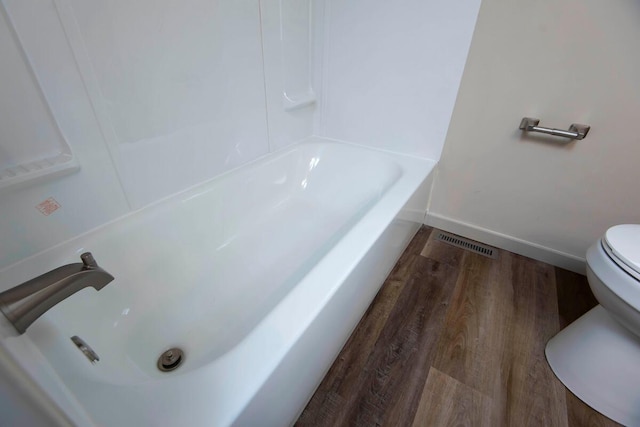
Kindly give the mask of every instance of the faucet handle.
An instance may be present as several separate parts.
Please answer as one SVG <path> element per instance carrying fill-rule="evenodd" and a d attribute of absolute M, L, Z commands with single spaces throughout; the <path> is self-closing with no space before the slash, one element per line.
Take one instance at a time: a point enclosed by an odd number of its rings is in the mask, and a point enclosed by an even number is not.
<path fill-rule="evenodd" d="M 80 256 L 83 263 L 86 268 L 95 268 L 99 266 L 91 253 L 92 252 L 85 252 Z"/>

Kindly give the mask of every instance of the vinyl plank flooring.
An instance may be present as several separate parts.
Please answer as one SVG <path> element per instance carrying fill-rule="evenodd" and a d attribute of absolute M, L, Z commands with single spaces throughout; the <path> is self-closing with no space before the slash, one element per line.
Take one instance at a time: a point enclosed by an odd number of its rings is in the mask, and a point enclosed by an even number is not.
<path fill-rule="evenodd" d="M 491 398 L 456 380 L 432 367 L 429 373 L 421 398 L 420 404 L 412 424 L 413 427 L 432 426 L 469 426 L 490 427 L 495 425 L 492 419 L 493 404 Z"/>
<path fill-rule="evenodd" d="M 567 407 L 567 411 L 569 426 L 576 427 L 617 427 L 622 425 L 608 418 L 594 410 L 587 405 L 569 391 L 567 389 L 566 393 Z"/>
<path fill-rule="evenodd" d="M 437 231 L 424 226 L 409 245 L 298 420 L 297 426 L 445 426 L 449 425 L 494 426 L 613 426 L 618 425 L 587 406 L 565 389 L 552 373 L 544 356 L 545 343 L 562 328 L 596 304 L 583 276 L 505 251 L 496 251 L 498 258 L 492 259 L 437 241 Z"/>
<path fill-rule="evenodd" d="M 414 264 L 418 259 L 416 255 L 426 243 L 431 233 L 430 229 L 423 227 L 419 231 L 401 257 L 384 284 L 327 374 L 311 400 L 299 418 L 297 425 L 331 426 L 345 419 L 354 399 L 353 390 L 360 386 L 367 361 L 406 283 L 412 276 L 416 268 Z"/>
<path fill-rule="evenodd" d="M 512 323 L 510 301 L 512 292 L 509 282 L 505 284 L 495 279 L 504 267 L 508 268 L 509 257 L 499 254 L 498 262 L 490 258 L 470 252 L 465 252 L 451 305 L 447 313 L 445 326 L 438 343 L 437 353 L 433 365 L 438 370 L 487 395 L 492 396 L 500 389 L 501 377 L 485 367 L 499 364 L 505 348 L 508 331 Z"/>
<path fill-rule="evenodd" d="M 425 244 L 421 248 L 420 255 L 424 257 L 441 263 L 458 267 L 461 265 L 462 259 L 466 252 L 458 247 L 457 250 L 451 250 L 452 246 L 437 239 L 438 234 L 438 230 L 433 230 Z"/>
<path fill-rule="evenodd" d="M 559 268 L 555 268 L 555 273 L 557 285 L 557 292 L 558 308 L 560 319 L 560 327 L 564 328 L 577 319 L 582 315 L 598 304 L 589 287 L 587 279 L 585 276 Z"/>
<path fill-rule="evenodd" d="M 417 406 L 419 396 L 415 397 L 423 387 L 439 327 L 442 323 L 444 316 L 456 270 L 449 266 L 423 258 L 417 257 L 416 262 L 419 268 L 409 279 L 375 346 L 361 372 L 359 386 L 360 392 L 354 396 L 344 419 L 335 420 L 338 426 L 343 423 L 351 425 L 382 425 L 392 412 L 411 419 Z M 408 406 L 404 414 L 396 406 Z"/>
<path fill-rule="evenodd" d="M 394 423 L 401 425 L 409 425 L 419 404 L 422 389 L 426 380 L 437 340 L 451 296 L 451 290 L 457 271 L 451 267 L 428 259 L 424 260 L 420 259 L 420 263 L 424 265 L 424 276 L 418 276 L 412 286 L 406 288 L 405 297 L 406 304 L 396 306 L 393 321 L 388 323 L 383 336 L 386 340 L 380 340 L 370 366 L 375 368 L 376 376 L 370 376 L 367 380 L 371 391 L 362 402 L 382 406 L 376 413 L 376 418 L 381 420 L 381 425 L 390 425 Z M 352 414 L 351 419 L 358 419 Z"/>
<path fill-rule="evenodd" d="M 424 276 L 418 274 L 412 278 L 410 285 L 406 287 L 383 330 L 360 375 L 360 393 L 355 396 L 344 420 L 336 420 L 353 425 L 382 425 L 388 412 L 397 404 L 406 404 L 410 406 L 418 399 L 412 399 L 413 389 L 407 382 L 420 382 L 425 380 L 429 364 L 424 361 L 430 357 L 429 347 L 433 346 L 432 330 L 426 328 L 430 316 L 443 319 L 444 311 L 439 301 L 446 298 L 446 287 L 435 285 L 435 277 L 443 278 L 446 274 L 451 274 L 451 269 L 426 260 L 418 259 L 423 268 L 433 273 L 427 277 L 434 281 L 424 281 Z M 433 324 L 442 323 L 436 319 Z M 402 395 L 406 399 L 398 399 Z M 422 390 L 423 382 L 419 386 Z"/>
<path fill-rule="evenodd" d="M 547 341 L 559 331 L 559 326 L 554 269 L 552 266 L 517 255 L 513 255 L 511 281 L 513 289 L 513 314 L 512 321 L 513 327 L 503 357 L 502 373 L 507 380 L 506 389 L 507 397 L 502 425 L 567 426 L 566 403 L 564 386 L 556 379 L 546 361 L 544 350 Z"/>

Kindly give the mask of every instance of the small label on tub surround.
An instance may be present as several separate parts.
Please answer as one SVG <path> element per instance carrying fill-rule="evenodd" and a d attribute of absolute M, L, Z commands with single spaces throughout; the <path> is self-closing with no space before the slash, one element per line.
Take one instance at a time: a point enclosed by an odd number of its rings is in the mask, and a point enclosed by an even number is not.
<path fill-rule="evenodd" d="M 62 206 L 52 197 L 51 197 L 38 204 L 36 207 L 43 215 L 48 216 L 60 208 Z"/>

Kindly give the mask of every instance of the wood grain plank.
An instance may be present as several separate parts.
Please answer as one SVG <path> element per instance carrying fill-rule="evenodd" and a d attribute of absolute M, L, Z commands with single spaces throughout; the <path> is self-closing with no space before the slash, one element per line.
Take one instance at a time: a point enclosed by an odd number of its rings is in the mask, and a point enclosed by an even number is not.
<path fill-rule="evenodd" d="M 451 250 L 452 245 L 438 240 L 437 239 L 440 230 L 434 230 L 430 235 L 426 244 L 419 255 L 448 265 L 459 266 L 465 251 L 459 248 L 456 250 Z"/>
<path fill-rule="evenodd" d="M 594 410 L 583 402 L 569 391 L 567 390 L 566 394 L 568 421 L 569 427 L 620 427 L 622 425 L 610 419 Z"/>
<path fill-rule="evenodd" d="M 363 425 L 383 425 L 386 417 L 392 413 L 407 420 L 393 419 L 399 425 L 408 424 L 413 418 L 428 371 L 433 352 L 444 317 L 457 272 L 454 268 L 426 258 L 418 258 L 419 271 L 416 271 L 400 297 L 368 361 L 362 376 L 359 394 L 355 398 L 344 420 L 339 420 L 338 424 Z"/>
<path fill-rule="evenodd" d="M 432 268 L 436 269 L 446 267 L 451 267 L 451 272 L 444 271 L 444 278 L 445 282 L 439 283 L 438 272 L 428 279 L 441 285 L 434 289 L 433 297 L 427 294 L 428 301 L 432 299 L 432 303 L 425 305 L 425 309 L 432 309 L 421 314 L 424 318 L 422 328 L 422 335 L 418 337 L 416 354 L 412 364 L 407 364 L 399 381 L 402 386 L 393 394 L 383 418 L 383 425 L 408 425 L 419 405 L 423 387 L 428 375 L 430 365 L 435 355 L 435 346 L 442 328 L 446 311 L 452 296 L 455 282 L 460 270 L 460 263 L 465 251 L 460 248 L 444 244 L 434 239 L 437 230 L 433 230 L 428 240 L 420 255 L 428 259 Z M 427 283 L 426 286 L 434 286 Z"/>
<path fill-rule="evenodd" d="M 577 273 L 555 267 L 558 307 L 560 318 L 560 327 L 564 328 L 597 305 L 598 303 L 591 291 L 586 277 Z"/>
<path fill-rule="evenodd" d="M 502 414 L 502 425 L 567 426 L 566 401 L 564 387 L 555 377 L 546 361 L 544 350 L 547 341 L 559 331 L 559 323 L 554 268 L 547 264 L 517 255 L 512 255 L 513 316 L 512 321 L 514 325 L 501 367 L 503 378 L 507 379 L 504 396 L 505 410 Z"/>
<path fill-rule="evenodd" d="M 359 374 L 357 380 L 352 385 L 351 395 L 343 396 L 350 401 L 332 418 L 331 425 L 383 425 L 386 414 L 402 412 L 401 416 L 410 422 L 419 402 L 419 396 L 423 388 L 429 368 L 428 360 L 437 337 L 458 270 L 451 266 L 419 256 L 419 251 L 415 258 L 415 264 L 411 274 L 406 280 L 405 286 L 364 366 L 358 369 Z M 460 249 L 448 246 L 442 251 L 456 251 Z"/>
<path fill-rule="evenodd" d="M 510 274 L 510 254 L 499 251 L 495 260 L 466 251 L 462 262 L 454 295 L 446 317 L 446 322 L 438 344 L 436 357 L 433 364 L 434 368 L 479 391 L 488 396 L 494 396 L 503 384 L 499 373 L 486 368 L 490 366 L 500 366 L 511 324 L 512 309 L 511 304 L 513 291 L 509 280 L 500 280 L 505 274 Z"/>
<path fill-rule="evenodd" d="M 494 426 L 492 418 L 493 403 L 491 398 L 442 373 L 435 368 L 431 368 L 422 394 L 420 404 L 413 421 L 413 427 L 432 426 Z"/>
<path fill-rule="evenodd" d="M 418 232 L 404 252 L 356 328 L 298 420 L 296 425 L 331 426 L 345 417 L 350 405 L 354 392 L 361 380 L 362 375 L 367 372 L 365 366 L 368 359 L 394 307 L 405 286 L 413 276 L 417 267 L 415 266 L 420 250 L 426 245 L 432 229 L 428 227 L 422 227 Z"/>

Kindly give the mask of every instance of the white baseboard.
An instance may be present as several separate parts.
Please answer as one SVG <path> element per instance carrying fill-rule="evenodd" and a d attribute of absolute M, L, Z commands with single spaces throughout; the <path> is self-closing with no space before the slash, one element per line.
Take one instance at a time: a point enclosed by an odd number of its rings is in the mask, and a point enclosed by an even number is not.
<path fill-rule="evenodd" d="M 466 223 L 436 214 L 428 212 L 425 219 L 426 225 L 459 235 L 473 240 L 503 249 L 581 274 L 585 274 L 586 270 L 586 260 L 582 258 L 534 243 L 503 234 L 474 225 Z"/>

